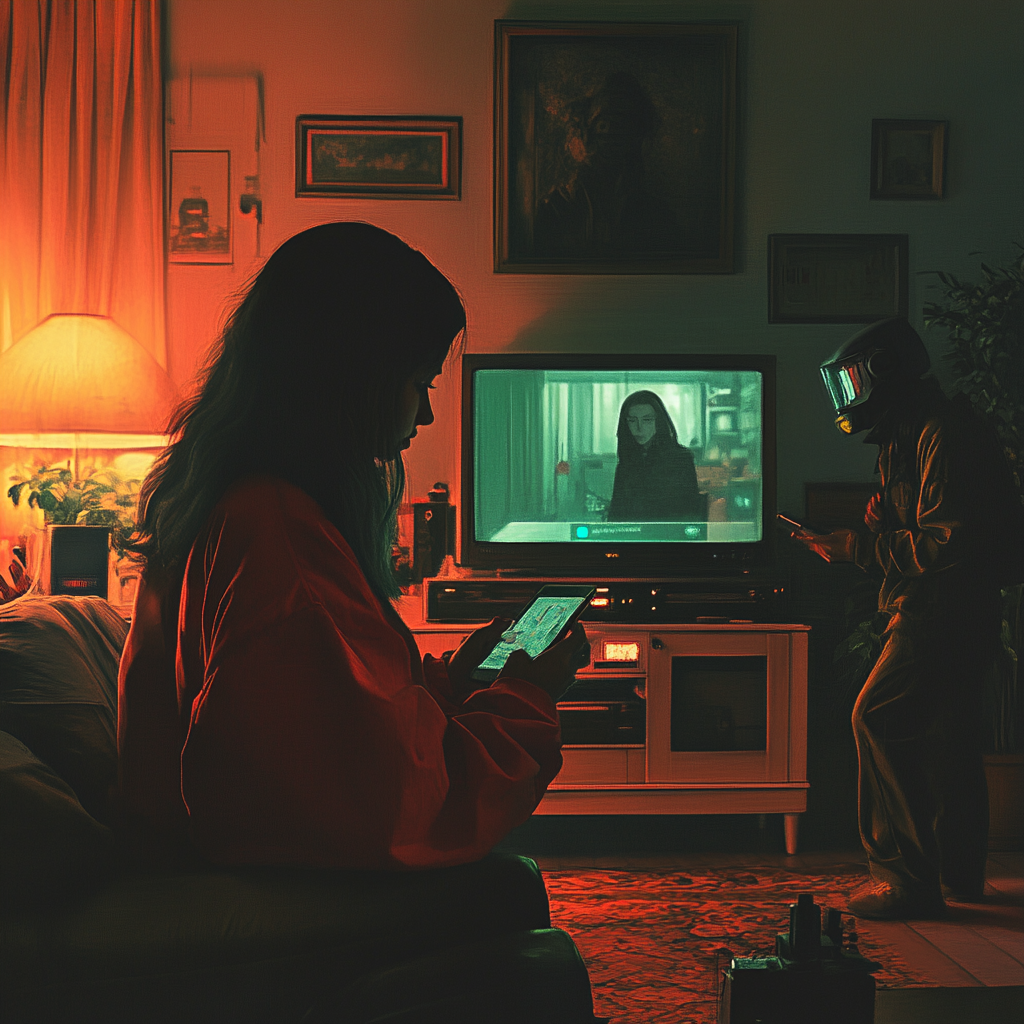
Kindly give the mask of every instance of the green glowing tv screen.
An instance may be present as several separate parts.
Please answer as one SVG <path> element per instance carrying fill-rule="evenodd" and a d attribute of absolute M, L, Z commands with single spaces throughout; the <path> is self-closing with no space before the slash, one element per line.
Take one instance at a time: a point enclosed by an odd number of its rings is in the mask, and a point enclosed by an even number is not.
<path fill-rule="evenodd" d="M 621 567 L 682 569 L 692 565 L 749 561 L 764 552 L 769 536 L 765 512 L 774 513 L 774 362 L 770 357 L 590 356 L 516 355 L 464 356 L 463 562 L 484 566 L 553 565 L 562 571 L 594 569 L 620 559 Z"/>

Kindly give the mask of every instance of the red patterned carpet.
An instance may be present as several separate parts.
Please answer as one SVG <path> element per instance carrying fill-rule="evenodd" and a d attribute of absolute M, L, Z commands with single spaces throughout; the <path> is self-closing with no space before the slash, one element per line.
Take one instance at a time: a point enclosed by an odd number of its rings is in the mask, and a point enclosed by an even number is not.
<path fill-rule="evenodd" d="M 776 933 L 788 929 L 788 907 L 802 891 L 813 893 L 818 904 L 845 910 L 846 897 L 866 881 L 863 865 L 839 865 L 829 874 L 798 874 L 772 868 L 724 869 L 697 876 L 674 872 L 603 870 L 545 871 L 553 924 L 571 933 L 587 963 L 593 987 L 596 1014 L 611 1018 L 612 1024 L 716 1024 L 718 978 L 731 957 L 773 952 Z M 860 953 L 884 965 L 874 976 L 879 987 L 902 988 L 928 984 L 928 979 L 913 973 L 892 949 L 860 939 Z M 855 920 L 843 915 L 847 931 Z"/>

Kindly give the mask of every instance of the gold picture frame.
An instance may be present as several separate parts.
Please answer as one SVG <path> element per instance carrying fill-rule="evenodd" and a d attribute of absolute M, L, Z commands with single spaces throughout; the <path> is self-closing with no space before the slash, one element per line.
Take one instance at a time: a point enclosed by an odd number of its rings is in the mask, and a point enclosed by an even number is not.
<path fill-rule="evenodd" d="M 461 195 L 462 121 L 459 117 L 369 117 L 342 115 L 301 115 L 296 120 L 296 197 L 312 198 L 351 197 L 378 199 L 421 199 L 458 200 Z"/>
<path fill-rule="evenodd" d="M 945 187 L 945 162 L 948 139 L 948 122 L 937 120 L 872 120 L 871 171 L 870 199 L 938 200 L 943 198 Z"/>
<path fill-rule="evenodd" d="M 502 273 L 561 274 L 648 274 L 733 273 L 734 265 L 737 58 L 738 25 L 575 22 L 496 21 L 495 49 L 495 271 Z"/>

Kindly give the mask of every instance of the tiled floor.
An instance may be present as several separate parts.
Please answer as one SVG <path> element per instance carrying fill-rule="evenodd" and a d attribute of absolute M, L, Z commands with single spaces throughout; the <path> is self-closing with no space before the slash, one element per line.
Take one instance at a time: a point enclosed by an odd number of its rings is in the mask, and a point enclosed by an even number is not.
<path fill-rule="evenodd" d="M 899 949 L 907 962 L 922 970 L 939 985 L 948 987 L 999 986 L 1024 986 L 1024 853 L 991 853 L 987 872 L 986 901 L 977 905 L 950 904 L 947 918 L 940 921 L 895 922 L 866 922 L 861 927 L 865 933 L 874 934 Z"/>

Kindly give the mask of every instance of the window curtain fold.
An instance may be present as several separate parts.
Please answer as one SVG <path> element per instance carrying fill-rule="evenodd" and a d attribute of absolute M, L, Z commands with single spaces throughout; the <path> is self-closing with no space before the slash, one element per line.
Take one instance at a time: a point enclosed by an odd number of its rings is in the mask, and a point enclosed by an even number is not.
<path fill-rule="evenodd" d="M 160 0 L 0 0 L 0 58 L 4 91 L 0 108 L 0 352 L 51 313 L 90 313 L 110 316 L 166 367 L 164 302 L 163 171 L 163 123 L 160 48 Z"/>

